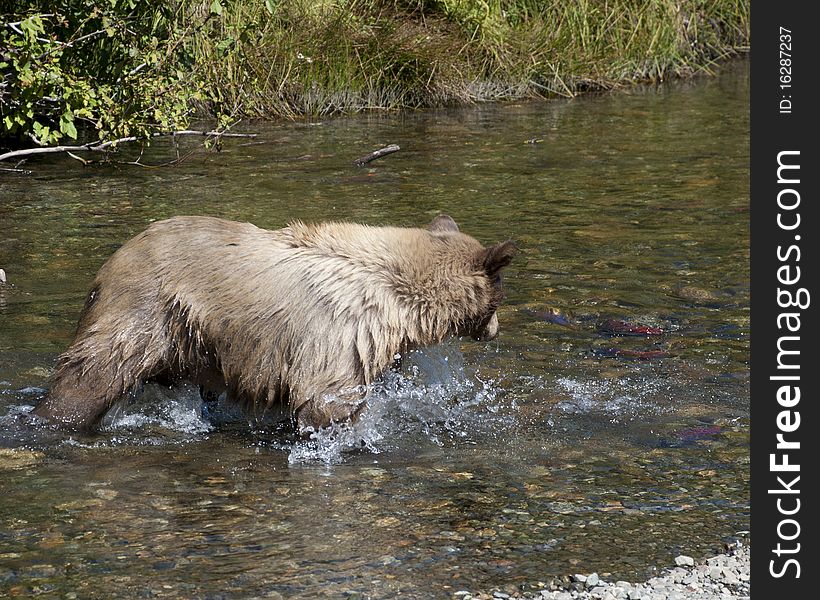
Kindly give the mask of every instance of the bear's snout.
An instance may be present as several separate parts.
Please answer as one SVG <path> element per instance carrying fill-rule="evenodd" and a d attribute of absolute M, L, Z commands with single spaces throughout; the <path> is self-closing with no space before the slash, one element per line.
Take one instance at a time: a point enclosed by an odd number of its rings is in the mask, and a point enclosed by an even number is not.
<path fill-rule="evenodd" d="M 496 313 L 493 313 L 492 317 L 480 328 L 471 336 L 477 341 L 491 341 L 497 337 L 499 330 L 498 318 Z"/>

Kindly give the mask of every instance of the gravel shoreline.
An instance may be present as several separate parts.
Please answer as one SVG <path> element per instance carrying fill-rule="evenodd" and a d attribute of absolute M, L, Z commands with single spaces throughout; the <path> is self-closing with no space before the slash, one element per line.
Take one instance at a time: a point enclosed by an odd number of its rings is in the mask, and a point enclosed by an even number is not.
<path fill-rule="evenodd" d="M 642 583 L 632 583 L 624 581 L 608 582 L 600 578 L 597 573 L 571 575 L 567 584 L 552 584 L 545 589 L 514 593 L 504 591 L 472 592 L 465 590 L 455 592 L 454 597 L 463 600 L 502 600 L 520 598 L 529 598 L 540 600 L 750 600 L 750 545 L 739 541 L 729 547 L 727 552 L 696 563 L 692 557 L 683 555 L 676 557 L 675 566 L 667 569 L 661 574 Z"/>

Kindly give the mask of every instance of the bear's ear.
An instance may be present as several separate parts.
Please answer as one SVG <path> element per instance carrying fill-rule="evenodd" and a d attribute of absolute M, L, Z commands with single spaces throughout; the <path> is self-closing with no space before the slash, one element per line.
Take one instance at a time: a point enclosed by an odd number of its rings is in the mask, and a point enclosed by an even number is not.
<path fill-rule="evenodd" d="M 444 214 L 440 214 L 432 220 L 427 229 L 432 232 L 458 232 L 459 230 L 458 226 L 454 220 L 448 215 Z"/>
<path fill-rule="evenodd" d="M 493 278 L 499 273 L 501 269 L 509 265 L 513 258 L 518 253 L 518 249 L 513 241 L 509 240 L 484 249 L 480 255 L 481 264 L 489 277 Z"/>

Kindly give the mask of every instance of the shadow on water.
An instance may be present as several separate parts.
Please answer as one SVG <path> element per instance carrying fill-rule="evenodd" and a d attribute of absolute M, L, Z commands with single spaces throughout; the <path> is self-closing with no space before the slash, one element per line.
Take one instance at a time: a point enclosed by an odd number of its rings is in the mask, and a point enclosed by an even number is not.
<path fill-rule="evenodd" d="M 4 177 L 0 213 L 0 264 L 9 279 L 0 292 L 0 596 L 76 594 L 80 597 L 345 597 L 450 597 L 455 590 L 527 585 L 567 573 L 595 571 L 624 579 L 645 577 L 680 553 L 708 555 L 749 525 L 749 407 L 748 62 L 724 66 L 717 77 L 566 101 L 479 106 L 467 109 L 361 116 L 313 124 L 253 124 L 259 141 L 226 144 L 222 153 L 200 155 L 177 168 L 139 170 L 114 166 L 84 169 L 68 159 L 37 163 L 30 177 Z M 96 269 L 122 242 L 156 219 L 178 214 L 211 214 L 277 228 L 291 219 L 345 219 L 377 224 L 422 225 L 441 210 L 452 214 L 463 230 L 488 243 L 513 237 L 523 251 L 507 272 L 500 338 L 486 345 L 459 340 L 409 356 L 400 374 L 388 374 L 373 388 L 362 422 L 304 441 L 275 417 L 253 420 L 222 404 L 203 404 L 195 389 L 152 387 L 110 413 L 99 436 L 82 437 L 24 427 L 25 412 L 42 394 L 56 356 L 70 342 L 85 293 Z M 360 169 L 351 160 L 391 141 L 403 150 Z M 149 154 L 162 161 L 168 148 L 156 143 Z"/>

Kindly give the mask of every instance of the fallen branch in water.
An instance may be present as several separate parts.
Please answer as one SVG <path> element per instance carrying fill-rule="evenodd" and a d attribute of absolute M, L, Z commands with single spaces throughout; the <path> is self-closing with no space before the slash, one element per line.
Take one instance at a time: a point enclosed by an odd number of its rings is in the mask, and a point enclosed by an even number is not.
<path fill-rule="evenodd" d="M 138 141 L 147 139 L 137 136 L 131 136 L 103 142 L 98 141 L 85 144 L 69 146 L 62 145 L 58 146 L 42 147 L 11 151 L 0 155 L 0 161 L 34 155 L 66 152 L 67 153 L 87 151 L 92 152 L 105 151 L 116 144 Z M 249 138 L 256 137 L 256 134 L 247 134 L 212 131 L 182 130 L 166 133 L 153 133 L 149 138 L 160 137 L 173 137 L 185 135 L 195 135 L 214 138 L 231 137 Z"/>
<path fill-rule="evenodd" d="M 382 157 L 396 152 L 400 150 L 399 146 L 395 144 L 390 145 L 377 150 L 352 162 L 357 166 L 362 166 L 372 161 Z"/>

